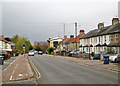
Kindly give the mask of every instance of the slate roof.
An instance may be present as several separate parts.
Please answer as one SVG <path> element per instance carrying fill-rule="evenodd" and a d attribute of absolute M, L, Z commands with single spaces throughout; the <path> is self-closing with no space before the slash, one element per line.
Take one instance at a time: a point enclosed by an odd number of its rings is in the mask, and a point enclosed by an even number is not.
<path fill-rule="evenodd" d="M 69 43 L 73 43 L 77 41 L 78 42 L 80 41 L 78 40 L 86 34 L 84 33 L 77 36 L 77 37 L 72 39 Z"/>
<path fill-rule="evenodd" d="M 11 43 L 4 39 L 0 37 L 0 40 L 5 42 L 9 44 L 11 44 Z"/>
<path fill-rule="evenodd" d="M 105 35 L 116 33 L 120 33 L 120 23 L 117 23 L 119 24 L 107 26 L 100 29 L 97 29 L 89 31 L 86 35 L 84 35 L 81 39 L 93 37 Z"/>

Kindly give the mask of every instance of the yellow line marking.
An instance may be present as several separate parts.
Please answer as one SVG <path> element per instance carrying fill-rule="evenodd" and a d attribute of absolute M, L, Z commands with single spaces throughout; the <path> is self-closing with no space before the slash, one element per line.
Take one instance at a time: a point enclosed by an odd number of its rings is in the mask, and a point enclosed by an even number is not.
<path fill-rule="evenodd" d="M 32 66 L 34 66 L 36 74 L 37 74 L 37 79 L 41 78 L 41 74 L 40 73 L 33 63 L 34 62 L 30 61 L 32 64 Z"/>
<path fill-rule="evenodd" d="M 36 79 L 38 76 L 38 74 L 32 62 L 31 63 L 32 67 L 35 72 L 37 76 Z"/>

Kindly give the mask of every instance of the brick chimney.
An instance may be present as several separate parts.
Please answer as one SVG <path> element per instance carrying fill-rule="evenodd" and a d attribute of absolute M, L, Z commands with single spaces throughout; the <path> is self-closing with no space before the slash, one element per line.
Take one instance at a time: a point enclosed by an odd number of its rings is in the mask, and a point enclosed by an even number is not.
<path fill-rule="evenodd" d="M 112 23 L 112 25 L 118 24 L 119 22 L 119 18 L 113 18 Z"/>
<path fill-rule="evenodd" d="M 104 27 L 104 23 L 99 23 L 98 25 L 98 29 L 100 29 Z"/>
<path fill-rule="evenodd" d="M 84 32 L 84 30 L 80 30 L 80 34 L 83 34 Z"/>
<path fill-rule="evenodd" d="M 68 37 L 65 35 L 64 38 L 65 39 Z"/>
<path fill-rule="evenodd" d="M 74 38 L 74 35 L 70 35 L 70 38 Z"/>

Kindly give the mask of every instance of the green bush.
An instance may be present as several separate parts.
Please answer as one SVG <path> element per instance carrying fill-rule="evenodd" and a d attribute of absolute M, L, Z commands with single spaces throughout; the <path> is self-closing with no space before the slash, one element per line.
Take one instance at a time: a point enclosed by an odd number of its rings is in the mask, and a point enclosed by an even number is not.
<path fill-rule="evenodd" d="M 48 50 L 49 54 L 52 54 L 50 53 L 54 51 L 54 48 L 53 47 L 49 47 Z"/>
<path fill-rule="evenodd" d="M 95 54 L 94 56 L 94 60 L 99 60 L 98 55 Z"/>

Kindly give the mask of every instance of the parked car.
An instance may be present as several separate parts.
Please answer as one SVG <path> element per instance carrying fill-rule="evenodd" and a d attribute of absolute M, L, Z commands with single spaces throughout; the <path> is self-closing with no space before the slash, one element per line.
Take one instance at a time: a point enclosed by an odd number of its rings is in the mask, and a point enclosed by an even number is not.
<path fill-rule="evenodd" d="M 42 56 L 43 52 L 41 50 L 40 52 L 39 50 L 38 55 L 41 54 Z"/>
<path fill-rule="evenodd" d="M 8 58 L 8 56 L 7 52 L 0 52 L 0 56 L 2 56 L 4 60 Z"/>
<path fill-rule="evenodd" d="M 38 52 L 39 51 L 34 51 L 34 54 L 37 54 Z"/>
<path fill-rule="evenodd" d="M 34 51 L 29 51 L 28 56 L 34 56 Z"/>
<path fill-rule="evenodd" d="M 120 64 L 120 54 L 119 52 L 117 59 L 117 60 Z"/>
<path fill-rule="evenodd" d="M 117 54 L 114 56 L 110 56 L 109 59 L 111 62 L 115 62 L 115 63 L 119 61 L 120 56 L 120 52 L 119 54 Z"/>
<path fill-rule="evenodd" d="M 4 56 L 1 56 L 0 54 L 0 65 L 3 65 L 4 63 Z"/>

